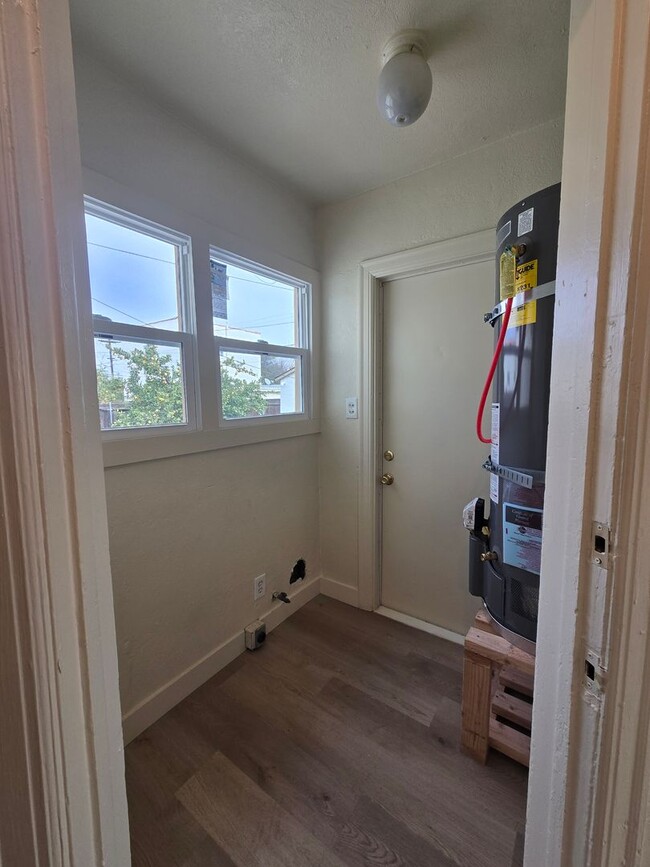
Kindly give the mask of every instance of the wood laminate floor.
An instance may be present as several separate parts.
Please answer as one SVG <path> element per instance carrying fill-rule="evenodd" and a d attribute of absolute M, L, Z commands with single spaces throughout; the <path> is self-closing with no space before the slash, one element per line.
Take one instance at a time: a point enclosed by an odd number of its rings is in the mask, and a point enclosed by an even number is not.
<path fill-rule="evenodd" d="M 527 777 L 525 769 L 495 752 L 483 768 L 459 752 L 462 648 L 386 619 L 319 596 L 278 627 L 261 650 L 241 656 L 133 741 L 126 749 L 127 781 L 134 867 L 382 867 L 517 867 L 522 864 Z"/>

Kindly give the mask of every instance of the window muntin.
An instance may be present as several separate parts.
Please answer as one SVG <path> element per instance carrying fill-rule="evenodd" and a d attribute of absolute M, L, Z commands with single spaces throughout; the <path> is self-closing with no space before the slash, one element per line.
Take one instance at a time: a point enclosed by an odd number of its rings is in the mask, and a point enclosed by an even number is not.
<path fill-rule="evenodd" d="M 193 303 L 190 274 L 190 238 L 93 200 L 86 199 L 86 219 L 100 419 L 101 430 L 110 438 L 192 429 L 196 428 L 196 397 L 194 393 L 195 337 L 191 330 Z"/>
<path fill-rule="evenodd" d="M 212 249 L 211 254 L 211 285 L 213 328 L 218 368 L 218 404 L 220 425 L 225 427 L 245 423 L 261 423 L 291 418 L 308 418 L 310 399 L 310 285 L 224 252 Z"/>
<path fill-rule="evenodd" d="M 303 413 L 302 360 L 301 355 L 286 355 L 255 350 L 237 351 L 229 347 L 221 347 L 219 351 L 220 389 L 223 420 L 245 419 L 297 414 Z"/>

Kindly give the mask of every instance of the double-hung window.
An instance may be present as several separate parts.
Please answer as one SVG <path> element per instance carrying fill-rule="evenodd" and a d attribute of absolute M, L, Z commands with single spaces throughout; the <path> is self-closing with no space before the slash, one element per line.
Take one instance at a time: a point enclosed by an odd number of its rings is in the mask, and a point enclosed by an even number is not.
<path fill-rule="evenodd" d="M 87 198 L 85 205 L 100 423 L 108 438 L 195 430 L 197 425 L 194 366 L 196 355 L 191 272 L 191 246 L 189 237 Z"/>
<path fill-rule="evenodd" d="M 318 401 L 313 382 L 318 372 L 314 341 L 319 325 L 313 318 L 317 305 L 318 274 L 275 255 L 267 266 L 209 244 L 219 233 L 217 229 L 172 208 L 147 201 L 143 205 L 144 217 L 117 207 L 134 199 L 129 192 L 115 186 L 110 206 L 94 197 L 84 198 L 100 426 L 103 433 L 105 465 L 111 466 L 318 432 Z M 178 228 L 171 229 L 149 219 L 158 216 Z M 103 196 L 106 178 L 96 184 Z"/>
<path fill-rule="evenodd" d="M 308 418 L 310 414 L 310 285 L 216 249 L 211 249 L 211 278 L 212 321 L 218 371 L 217 392 L 219 423 L 221 428 Z"/>

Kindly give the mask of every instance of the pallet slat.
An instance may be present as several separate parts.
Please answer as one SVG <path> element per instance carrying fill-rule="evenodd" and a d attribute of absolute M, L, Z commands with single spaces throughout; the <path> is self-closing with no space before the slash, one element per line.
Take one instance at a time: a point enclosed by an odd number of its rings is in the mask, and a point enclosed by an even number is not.
<path fill-rule="evenodd" d="M 503 717 L 530 731 L 532 724 L 532 704 L 514 696 L 507 695 L 501 688 L 495 694 L 492 700 L 492 713 L 497 716 Z"/>
<path fill-rule="evenodd" d="M 528 675 L 534 676 L 535 658 L 521 649 L 514 646 L 504 638 L 472 627 L 468 631 L 465 641 L 465 647 L 468 651 L 502 664 L 508 663 Z"/>
<path fill-rule="evenodd" d="M 509 665 L 504 665 L 499 672 L 499 681 L 502 686 L 510 688 L 532 699 L 533 695 L 534 681 L 533 677 L 524 673 Z"/>
<path fill-rule="evenodd" d="M 475 617 L 474 624 L 477 629 L 491 633 L 496 634 L 490 618 L 484 610 L 480 610 Z"/>
<path fill-rule="evenodd" d="M 530 760 L 530 736 L 524 734 L 491 718 L 489 728 L 489 745 L 518 762 L 528 767 Z"/>
<path fill-rule="evenodd" d="M 466 652 L 464 660 L 462 711 L 462 733 L 461 742 L 463 751 L 470 755 L 478 761 L 485 765 L 488 751 L 490 690 L 491 684 L 491 666 L 489 660 Z"/>

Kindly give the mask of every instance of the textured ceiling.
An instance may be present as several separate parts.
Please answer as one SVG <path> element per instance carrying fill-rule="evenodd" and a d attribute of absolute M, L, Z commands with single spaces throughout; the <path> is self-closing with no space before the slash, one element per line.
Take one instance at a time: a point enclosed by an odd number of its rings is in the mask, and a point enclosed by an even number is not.
<path fill-rule="evenodd" d="M 570 0 L 359 0 L 71 0 L 75 45 L 103 60 L 109 67 L 214 141 L 297 190 L 314 203 L 333 201 L 360 193 L 563 114 Z M 424 116 L 410 128 L 396 130 L 380 119 L 374 103 L 381 48 L 392 34 L 405 27 L 418 27 L 429 33 L 434 95 Z"/>

